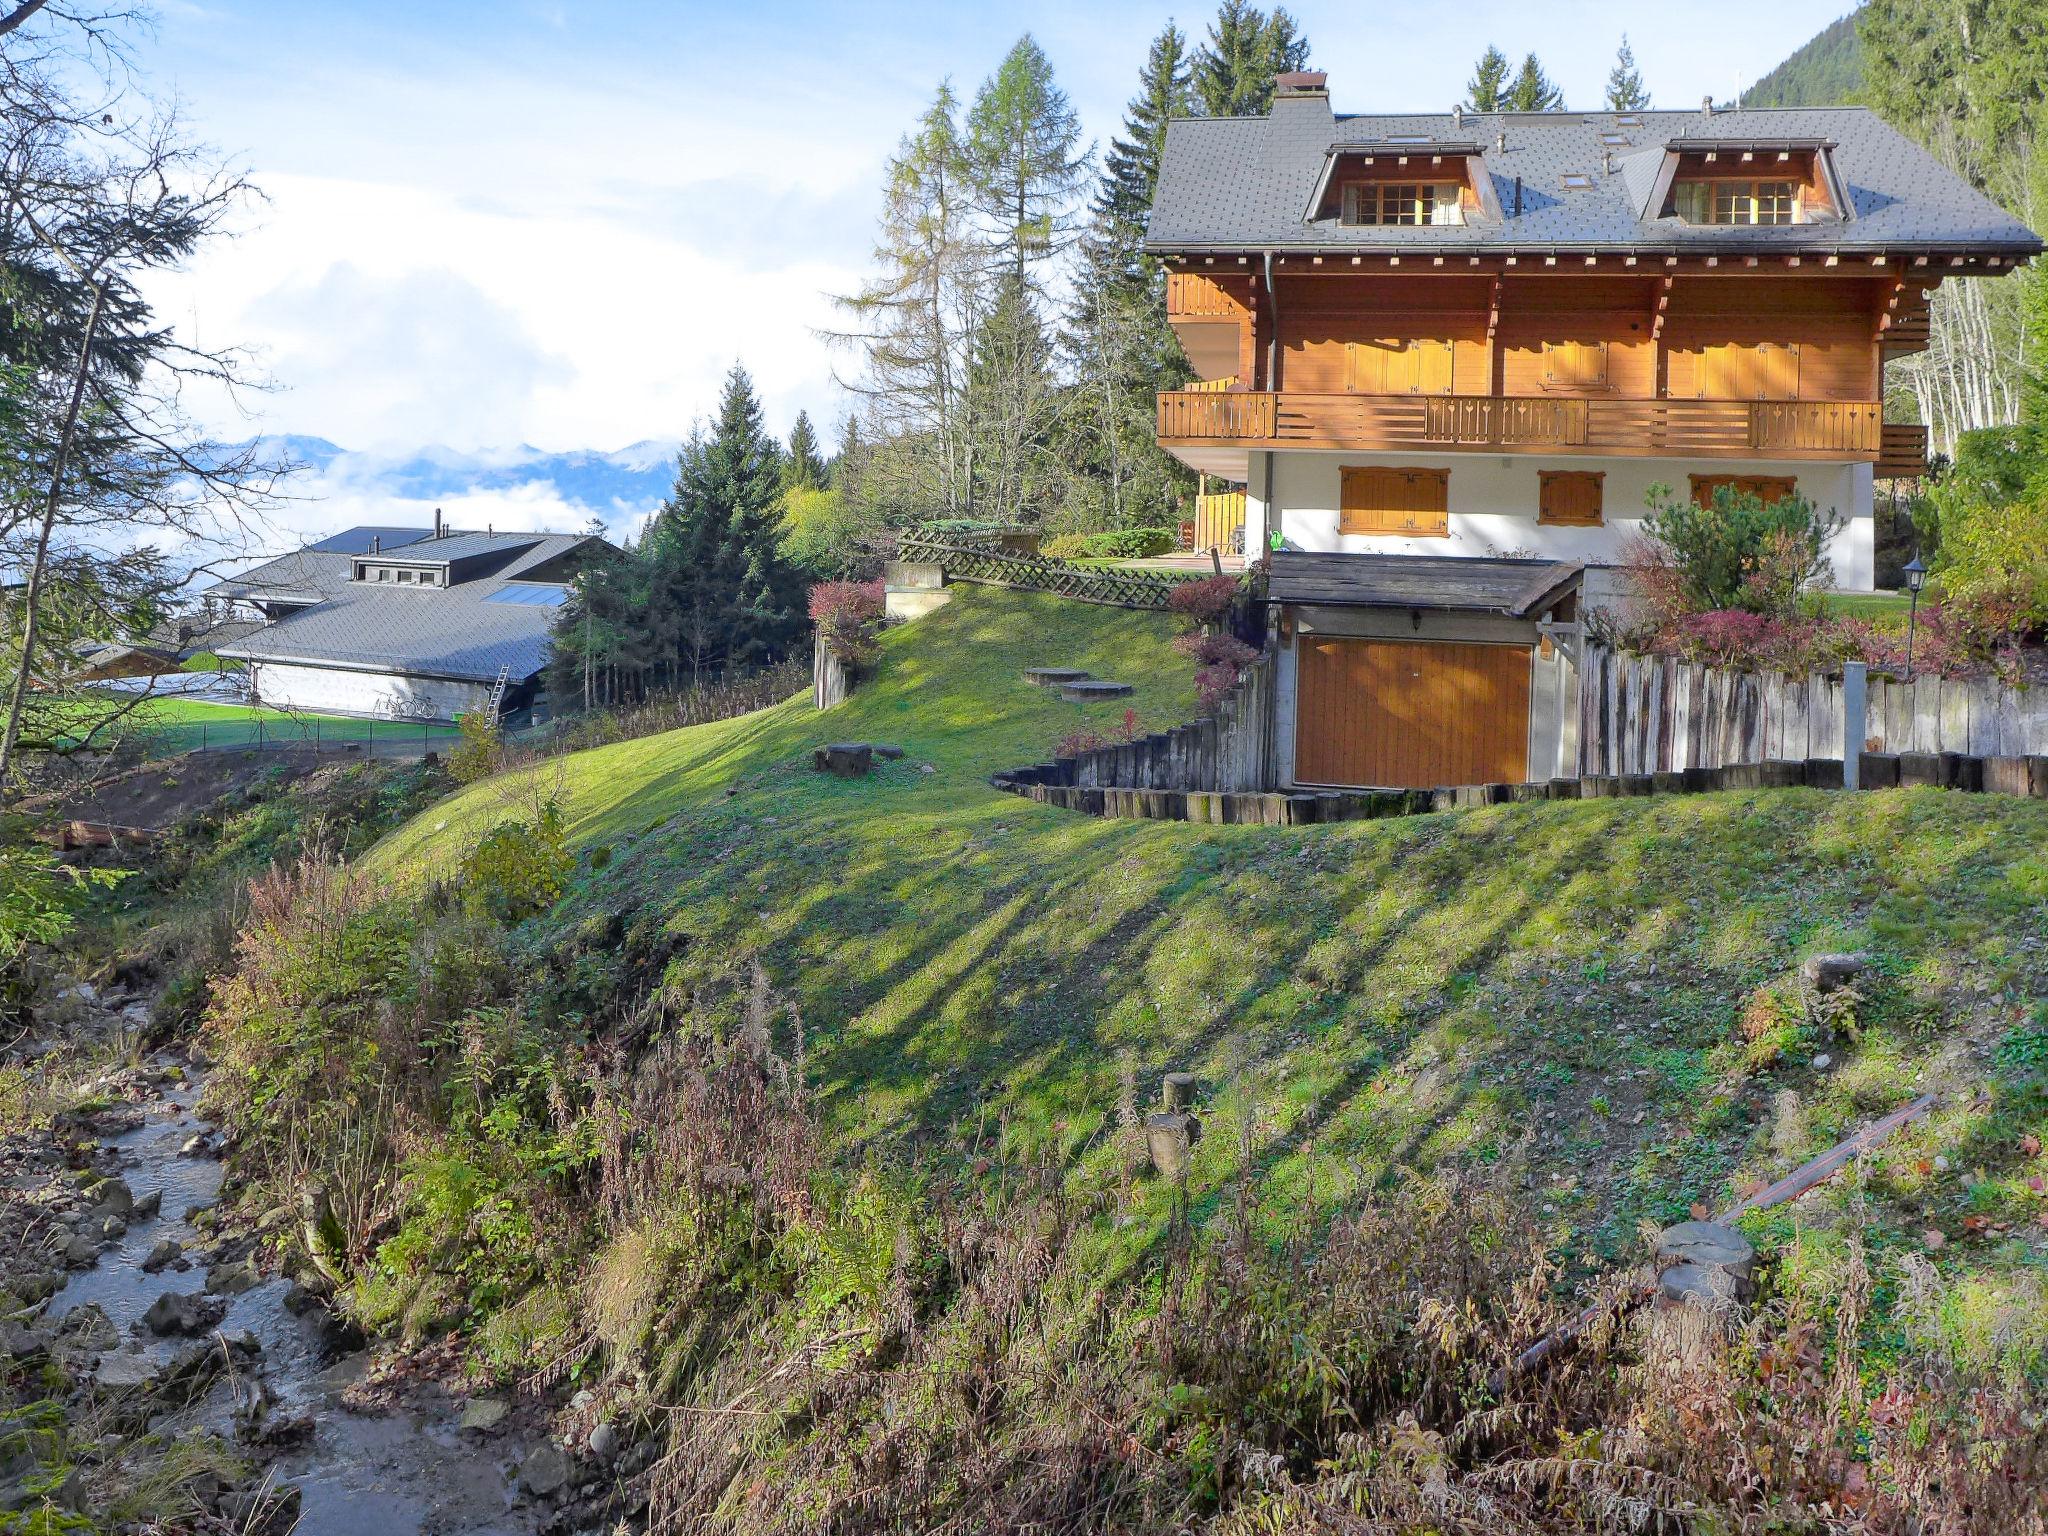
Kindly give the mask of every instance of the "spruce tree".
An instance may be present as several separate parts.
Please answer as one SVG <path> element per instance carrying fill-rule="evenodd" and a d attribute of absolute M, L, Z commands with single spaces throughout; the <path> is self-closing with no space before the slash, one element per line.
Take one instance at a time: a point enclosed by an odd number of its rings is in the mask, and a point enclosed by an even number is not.
<path fill-rule="evenodd" d="M 806 412 L 800 411 L 791 430 L 784 474 L 785 490 L 814 490 L 824 486 L 827 478 L 827 468 L 818 451 L 818 439 Z"/>
<path fill-rule="evenodd" d="M 1561 109 L 1563 102 L 1562 93 L 1544 72 L 1534 52 L 1527 54 L 1505 102 L 1506 109 L 1523 112 L 1543 112 Z"/>
<path fill-rule="evenodd" d="M 781 557 L 777 531 L 783 472 L 780 450 L 764 428 L 760 406 L 745 368 L 736 363 L 727 377 L 713 426 L 693 434 L 680 453 L 675 488 L 655 519 L 645 545 L 653 576 L 652 604 L 663 610 L 661 627 L 670 631 L 679 669 L 693 682 L 729 665 L 761 665 L 787 654 L 805 628 L 800 576 Z"/>
<path fill-rule="evenodd" d="M 1309 57 L 1309 43 L 1296 21 L 1281 7 L 1268 15 L 1246 0 L 1222 0 L 1207 43 L 1195 57 L 1192 80 L 1195 96 L 1204 113 L 1211 116 L 1258 116 L 1270 110 L 1276 74 L 1304 69 Z"/>
<path fill-rule="evenodd" d="M 1097 236 L 1113 239 L 1119 246 L 1134 250 L 1142 241 L 1145 224 L 1153 202 L 1167 125 L 1172 118 L 1188 116 L 1192 106 L 1191 65 L 1185 36 L 1171 20 L 1150 45 L 1136 95 L 1128 105 L 1121 135 L 1112 138 L 1099 190 L 1093 205 Z"/>
<path fill-rule="evenodd" d="M 1606 89 L 1606 106 L 1612 112 L 1638 112 L 1650 108 L 1651 98 L 1640 75 L 1628 37 L 1624 34 Z"/>
<path fill-rule="evenodd" d="M 1468 83 L 1466 106 L 1468 110 L 1481 113 L 1491 113 L 1507 109 L 1507 77 L 1509 66 L 1507 58 L 1497 47 L 1489 46 L 1476 66 L 1474 78 Z"/>

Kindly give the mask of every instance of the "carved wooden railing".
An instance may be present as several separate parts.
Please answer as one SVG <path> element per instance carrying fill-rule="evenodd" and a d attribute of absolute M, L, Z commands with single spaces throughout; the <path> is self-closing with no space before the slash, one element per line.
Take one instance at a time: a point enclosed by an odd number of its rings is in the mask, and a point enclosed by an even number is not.
<path fill-rule="evenodd" d="M 1581 449 L 1597 453 L 1878 459 L 1884 443 L 1882 409 L 1876 402 L 1632 399 L 1562 396 L 1515 397 L 1175 391 L 1158 396 L 1158 435 L 1163 441 L 1268 443 L 1339 448 Z"/>
<path fill-rule="evenodd" d="M 1008 554 L 991 548 L 938 541 L 907 532 L 898 536 L 897 560 L 906 563 L 936 566 L 951 580 L 1047 592 L 1076 600 L 1137 609 L 1164 609 L 1173 590 L 1190 577 L 1166 572 L 1090 567 L 1033 555 Z"/>

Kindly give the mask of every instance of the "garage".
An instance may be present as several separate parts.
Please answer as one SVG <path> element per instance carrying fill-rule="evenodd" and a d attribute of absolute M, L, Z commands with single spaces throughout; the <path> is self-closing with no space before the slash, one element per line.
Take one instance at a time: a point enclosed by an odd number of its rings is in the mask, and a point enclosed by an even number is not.
<path fill-rule="evenodd" d="M 1276 737 L 1284 783 L 1300 787 L 1434 788 L 1469 784 L 1526 782 L 1570 771 L 1576 673 L 1567 648 L 1575 648 L 1581 566 L 1564 562 L 1281 551 L 1268 564 L 1268 591 L 1282 648 Z"/>
<path fill-rule="evenodd" d="M 1305 636 L 1301 648 L 1295 779 L 1306 785 L 1394 787 L 1422 787 L 1523 781 L 1527 775 L 1532 651 L 1528 646 L 1440 641 L 1408 641 L 1332 636 Z"/>

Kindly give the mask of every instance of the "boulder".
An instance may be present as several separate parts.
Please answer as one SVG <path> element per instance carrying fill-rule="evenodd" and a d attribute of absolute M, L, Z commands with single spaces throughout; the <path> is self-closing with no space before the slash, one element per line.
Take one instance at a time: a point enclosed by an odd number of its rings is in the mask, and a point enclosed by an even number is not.
<path fill-rule="evenodd" d="M 503 1399 L 487 1397 L 471 1399 L 465 1407 L 458 1424 L 459 1430 L 481 1433 L 493 1429 L 509 1415 L 511 1406 Z"/>
<path fill-rule="evenodd" d="M 73 1236 L 65 1247 L 64 1256 L 67 1264 L 75 1268 L 85 1268 L 93 1266 L 97 1261 L 100 1246 L 94 1239 L 82 1233 Z"/>
<path fill-rule="evenodd" d="M 47 1355 L 50 1340 L 46 1334 L 12 1321 L 0 1323 L 0 1350 L 17 1363 L 33 1363 Z"/>
<path fill-rule="evenodd" d="M 164 1239 L 156 1243 L 140 1265 L 145 1273 L 156 1273 L 176 1262 L 183 1255 L 182 1245 L 175 1240 Z"/>
<path fill-rule="evenodd" d="M 260 1283 L 260 1277 L 251 1263 L 244 1261 L 217 1265 L 208 1271 L 204 1289 L 210 1294 L 232 1297 L 252 1289 Z"/>
<path fill-rule="evenodd" d="M 215 1324 L 225 1311 L 224 1303 L 200 1296 L 167 1291 L 157 1299 L 144 1314 L 142 1322 L 149 1331 L 159 1336 L 183 1335 L 190 1336 L 201 1334 Z"/>
<path fill-rule="evenodd" d="M 621 1442 L 619 1431 L 610 1422 L 601 1422 L 591 1431 L 588 1444 L 591 1457 L 602 1464 L 610 1464 L 618 1454 Z"/>
<path fill-rule="evenodd" d="M 161 1366 L 143 1354 L 123 1352 L 103 1356 L 94 1370 L 94 1378 L 101 1389 L 112 1391 L 125 1391 L 146 1388 L 155 1382 L 161 1373 Z"/>
<path fill-rule="evenodd" d="M 524 1459 L 518 1470 L 518 1482 L 521 1489 L 533 1498 L 546 1498 L 562 1490 L 572 1478 L 573 1467 L 567 1452 L 560 1446 L 550 1442 Z"/>
<path fill-rule="evenodd" d="M 158 1189 L 134 1198 L 129 1220 L 140 1220 L 153 1219 L 160 1214 L 162 1199 L 162 1190 Z"/>
<path fill-rule="evenodd" d="M 111 1178 L 90 1187 L 86 1192 L 95 1203 L 95 1213 L 103 1212 L 127 1218 L 135 1209 L 135 1198 L 131 1189 L 124 1180 Z"/>

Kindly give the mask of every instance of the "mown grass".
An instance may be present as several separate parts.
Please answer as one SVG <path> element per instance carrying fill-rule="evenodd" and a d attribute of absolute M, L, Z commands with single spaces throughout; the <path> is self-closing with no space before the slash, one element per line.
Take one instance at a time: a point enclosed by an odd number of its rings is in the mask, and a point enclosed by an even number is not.
<path fill-rule="evenodd" d="M 254 707 L 172 695 L 149 700 L 133 714 L 131 729 L 147 737 L 150 749 L 169 754 L 281 741 L 328 742 L 390 740 L 425 740 L 433 745 L 453 741 L 459 734 L 451 727 Z"/>
<path fill-rule="evenodd" d="M 1189 1186 L 1199 1218 L 1251 1171 L 1286 1213 L 1328 1213 L 1406 1169 L 1501 1161 L 1518 1169 L 1561 1250 L 1584 1264 L 1636 1252 L 1638 1227 L 1717 1207 L 1924 1089 L 1942 1093 L 1940 1110 L 1820 1202 L 1861 1201 L 1878 1245 L 1917 1250 L 1939 1232 L 1946 1264 L 2040 1267 L 2048 1250 L 2028 1135 L 2048 1140 L 2048 988 L 2048 803 L 1923 791 L 1844 796 L 1808 790 L 1543 804 L 1325 828 L 1270 829 L 1095 821 L 994 793 L 989 772 L 1042 758 L 1080 720 L 1112 724 L 1118 705 L 1072 706 L 1021 681 L 1022 667 L 1064 663 L 1134 683 L 1141 729 L 1189 717 L 1192 682 L 1161 618 L 969 588 L 942 612 L 886 636 L 878 675 L 825 717 L 800 699 L 739 719 L 591 751 L 475 786 L 414 819 L 369 856 L 381 876 L 447 871 L 488 827 L 547 796 L 558 799 L 585 864 L 558 913 L 530 927 L 536 953 L 598 912 L 668 933 L 672 984 L 709 998 L 750 958 L 803 1010 L 809 1077 L 843 1146 L 983 1145 L 988 1134 L 1053 1157 L 1104 1160 L 1122 1060 L 1148 1085 L 1169 1068 L 1199 1073 L 1210 1118 Z M 1844 1035 L 1808 1022 L 1789 983 L 1804 955 L 1867 949 L 1879 971 Z M 813 773 L 809 749 L 837 738 L 897 742 L 907 755 L 854 782 Z M 1121 1240 L 1135 1253 L 1166 1217 L 1159 1204 Z M 1758 1228 L 1788 1242 L 1805 1228 L 1781 1214 Z"/>

